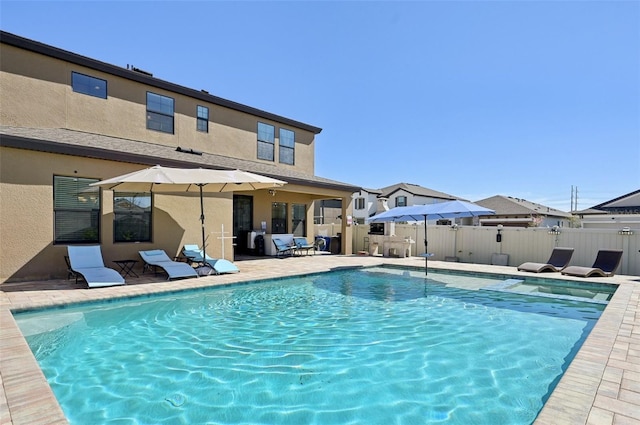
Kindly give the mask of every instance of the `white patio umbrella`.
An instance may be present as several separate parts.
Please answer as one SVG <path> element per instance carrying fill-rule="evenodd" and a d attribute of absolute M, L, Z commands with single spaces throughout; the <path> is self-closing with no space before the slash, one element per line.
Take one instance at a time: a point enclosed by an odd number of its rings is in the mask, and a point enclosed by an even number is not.
<path fill-rule="evenodd" d="M 425 251 L 425 274 L 427 274 L 427 256 L 428 252 L 427 229 L 427 220 L 431 219 L 454 218 L 459 218 L 486 215 L 492 215 L 496 212 L 489 209 L 469 202 L 457 200 L 449 201 L 431 204 L 410 206 L 393 208 L 384 212 L 373 216 L 368 219 L 368 223 L 375 223 L 401 221 L 424 221 L 425 237 L 424 241 Z"/>
<path fill-rule="evenodd" d="M 199 192 L 200 198 L 203 258 L 206 258 L 203 193 L 242 191 L 264 189 L 283 186 L 287 182 L 253 173 L 239 170 L 215 170 L 198 168 L 190 169 L 164 167 L 157 165 L 156 166 L 94 183 L 89 186 L 97 186 L 107 190 L 130 192 L 172 193 L 187 192 Z"/>

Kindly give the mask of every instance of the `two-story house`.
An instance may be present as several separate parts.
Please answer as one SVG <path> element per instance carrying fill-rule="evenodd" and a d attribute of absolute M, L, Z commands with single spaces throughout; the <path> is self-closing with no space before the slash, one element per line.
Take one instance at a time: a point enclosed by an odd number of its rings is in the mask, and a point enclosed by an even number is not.
<path fill-rule="evenodd" d="M 317 200 L 341 199 L 343 217 L 351 214 L 351 196 L 359 187 L 314 175 L 315 138 L 321 128 L 215 96 L 203 90 L 189 88 L 153 77 L 152 73 L 127 66 L 112 65 L 6 32 L 0 33 L 0 265 L 0 282 L 65 276 L 66 246 L 72 244 L 100 244 L 106 264 L 117 259 L 138 258 L 138 250 L 159 248 L 174 256 L 185 243 L 200 242 L 200 205 L 198 196 L 152 193 L 124 193 L 96 189 L 92 183 L 156 165 L 186 168 L 240 169 L 287 181 L 286 185 L 276 189 L 207 194 L 203 198 L 207 217 L 207 254 L 233 259 L 233 254 L 247 249 L 247 235 L 254 229 L 264 230 L 268 234 L 296 234 L 313 240 L 313 205 Z M 351 230 L 344 220 L 341 252 L 351 253 Z"/>

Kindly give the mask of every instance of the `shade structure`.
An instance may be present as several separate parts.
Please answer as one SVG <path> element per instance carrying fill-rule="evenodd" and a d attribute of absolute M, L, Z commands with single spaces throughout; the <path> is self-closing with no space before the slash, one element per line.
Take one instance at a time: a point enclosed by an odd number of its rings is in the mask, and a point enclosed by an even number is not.
<path fill-rule="evenodd" d="M 456 200 L 439 203 L 401 207 L 396 207 L 371 217 L 368 220 L 369 223 L 394 222 L 403 221 L 424 221 L 425 237 L 424 241 L 425 251 L 425 274 L 427 274 L 427 256 L 428 251 L 427 230 L 427 220 L 451 218 L 460 218 L 478 216 L 491 215 L 495 214 L 495 211 L 470 202 Z"/>
<path fill-rule="evenodd" d="M 198 168 L 176 168 L 156 166 L 126 174 L 91 184 L 107 190 L 130 192 L 172 193 L 181 193 L 195 192 L 200 194 L 200 198 L 202 237 L 202 249 L 206 255 L 203 193 L 213 193 L 257 190 L 283 186 L 286 182 L 284 181 L 241 170 L 217 170 Z"/>

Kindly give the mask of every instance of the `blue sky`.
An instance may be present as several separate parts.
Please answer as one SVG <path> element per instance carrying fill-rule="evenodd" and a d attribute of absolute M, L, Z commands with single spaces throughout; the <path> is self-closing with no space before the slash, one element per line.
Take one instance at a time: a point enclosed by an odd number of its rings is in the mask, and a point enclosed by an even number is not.
<path fill-rule="evenodd" d="M 412 183 L 474 201 L 498 194 L 521 198 L 569 211 L 572 185 L 578 189 L 578 209 L 586 208 L 640 189 L 640 1 L 350 1 L 286 2 L 264 1 L 173 1 L 47 2 L 2 0 L 0 4 L 0 23 L 2 30 L 119 66 L 130 64 L 153 73 L 156 77 L 323 128 L 316 140 L 316 175 L 369 188 L 379 188 L 401 182 Z"/>

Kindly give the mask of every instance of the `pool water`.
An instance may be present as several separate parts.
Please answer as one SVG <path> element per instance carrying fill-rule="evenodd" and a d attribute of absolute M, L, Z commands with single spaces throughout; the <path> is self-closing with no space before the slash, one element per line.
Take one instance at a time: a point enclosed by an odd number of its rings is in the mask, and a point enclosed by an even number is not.
<path fill-rule="evenodd" d="M 163 296 L 15 315 L 17 321 L 71 424 L 105 423 L 130 424 L 482 424 L 531 424 L 601 313 L 605 305 L 500 292 L 464 289 L 466 276 L 451 286 L 451 277 L 429 271 L 429 279 L 416 273 L 379 268 L 341 271 Z"/>

